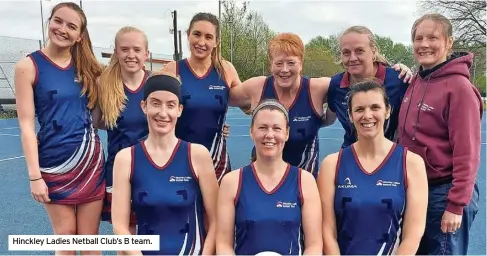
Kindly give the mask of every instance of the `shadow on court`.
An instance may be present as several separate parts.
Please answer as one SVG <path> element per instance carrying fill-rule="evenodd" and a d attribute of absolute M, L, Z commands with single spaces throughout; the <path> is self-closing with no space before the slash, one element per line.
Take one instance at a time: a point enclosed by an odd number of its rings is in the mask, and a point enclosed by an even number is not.
<path fill-rule="evenodd" d="M 10 254 L 54 254 L 51 252 L 42 252 L 8 251 L 8 235 L 48 235 L 52 233 L 47 215 L 43 207 L 31 198 L 27 172 L 22 150 L 17 119 L 8 119 L 0 121 L 0 171 L 2 175 L 2 186 L 0 186 L 0 194 L 4 195 L 0 199 L 0 255 Z M 227 143 L 233 170 L 249 163 L 252 143 L 249 137 L 249 129 L 250 119 L 239 110 L 231 108 L 227 116 L 227 122 L 230 126 L 231 133 Z M 477 178 L 480 190 L 480 210 L 472 228 L 469 246 L 469 255 L 486 255 L 485 243 L 486 239 L 486 140 L 486 122 L 485 117 L 482 121 L 482 140 L 481 163 Z M 327 155 L 336 151 L 340 148 L 344 132 L 337 121 L 335 125 L 320 130 L 320 161 Z M 106 223 L 100 223 L 100 234 L 113 234 L 111 225 Z M 100 132 L 101 140 L 106 146 L 106 132 Z M 104 254 L 116 254 L 113 252 L 104 252 Z"/>

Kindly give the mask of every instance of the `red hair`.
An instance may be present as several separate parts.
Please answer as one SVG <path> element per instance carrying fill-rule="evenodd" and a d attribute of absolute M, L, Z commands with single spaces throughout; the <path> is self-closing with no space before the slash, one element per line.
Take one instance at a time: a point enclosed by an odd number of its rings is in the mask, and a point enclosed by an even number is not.
<path fill-rule="evenodd" d="M 271 61 L 273 56 L 278 53 L 284 53 L 290 56 L 295 56 L 299 58 L 303 63 L 304 57 L 304 43 L 298 35 L 291 33 L 281 33 L 273 38 L 268 44 L 268 56 Z"/>

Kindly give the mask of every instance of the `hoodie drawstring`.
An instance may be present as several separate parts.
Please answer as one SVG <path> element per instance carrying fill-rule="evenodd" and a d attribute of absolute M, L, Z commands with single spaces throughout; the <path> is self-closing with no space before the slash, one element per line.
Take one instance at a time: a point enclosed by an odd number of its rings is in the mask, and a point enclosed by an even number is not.
<path fill-rule="evenodd" d="M 416 139 L 415 135 L 417 130 L 417 127 L 419 123 L 420 112 L 424 102 L 424 99 L 428 90 L 428 85 L 431 78 L 430 74 L 426 83 L 426 87 L 421 98 L 421 100 L 418 104 L 418 111 L 413 127 L 412 140 L 415 141 Z M 402 131 L 400 136 L 398 136 L 398 141 L 404 135 L 406 127 L 406 122 L 411 104 L 414 96 L 414 91 L 416 87 L 414 85 L 410 96 L 409 102 L 404 119 L 404 121 Z"/>

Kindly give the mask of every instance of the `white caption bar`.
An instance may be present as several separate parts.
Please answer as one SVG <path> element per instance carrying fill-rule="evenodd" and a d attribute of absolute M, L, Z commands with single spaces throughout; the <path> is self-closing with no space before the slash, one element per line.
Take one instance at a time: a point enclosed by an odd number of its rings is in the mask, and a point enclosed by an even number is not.
<path fill-rule="evenodd" d="M 156 251 L 160 248 L 158 235 L 145 235 L 133 236 L 129 235 L 125 236 L 119 235 L 8 235 L 8 251 L 57 251 L 61 250 L 88 251 L 123 251 L 127 250 Z"/>

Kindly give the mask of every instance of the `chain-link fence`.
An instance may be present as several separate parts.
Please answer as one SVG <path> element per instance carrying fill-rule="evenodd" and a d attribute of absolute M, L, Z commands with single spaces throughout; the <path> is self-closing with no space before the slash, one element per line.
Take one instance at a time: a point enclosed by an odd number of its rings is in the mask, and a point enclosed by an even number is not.
<path fill-rule="evenodd" d="M 42 44 L 41 40 L 37 40 L 4 36 L 0 36 L 0 113 L 6 111 L 15 111 L 15 96 L 14 75 L 14 71 L 16 63 L 31 53 L 42 48 Z M 166 63 L 172 60 L 172 55 L 156 53 L 151 53 L 148 60 L 145 65 L 145 70 L 161 70 Z M 92 47 L 96 57 L 100 63 L 105 65 L 109 63 L 110 58 L 114 48 Z"/>
<path fill-rule="evenodd" d="M 37 40 L 7 37 L 2 36 L 0 39 L 0 111 L 5 110 L 14 109 L 15 104 L 14 69 L 17 62 L 31 52 L 40 49 L 41 45 L 41 41 Z"/>

